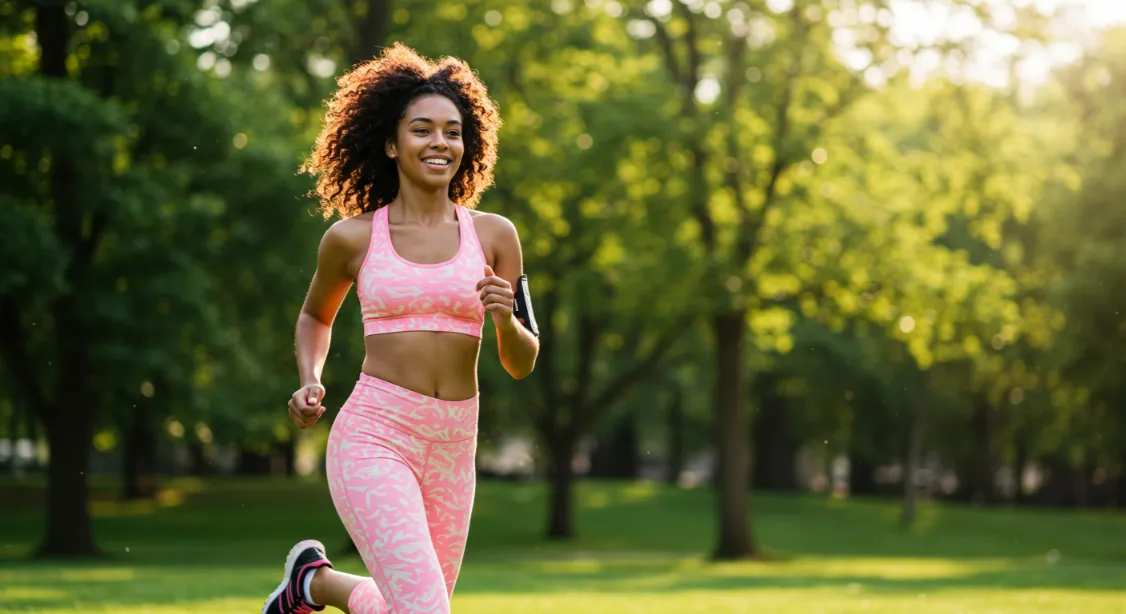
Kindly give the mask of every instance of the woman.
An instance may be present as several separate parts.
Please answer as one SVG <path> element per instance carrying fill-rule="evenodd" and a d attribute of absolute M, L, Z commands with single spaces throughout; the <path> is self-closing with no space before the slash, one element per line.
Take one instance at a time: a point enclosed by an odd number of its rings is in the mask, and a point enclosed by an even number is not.
<path fill-rule="evenodd" d="M 326 231 L 319 248 L 317 266 L 296 327 L 296 353 L 301 385 L 289 401 L 290 418 L 302 429 L 313 426 L 325 408 L 320 375 L 329 350 L 332 321 L 353 282 L 361 305 L 366 354 L 357 383 L 332 426 L 325 459 L 330 493 L 340 517 L 370 573 L 370 578 L 335 572 L 320 542 L 306 539 L 293 547 L 286 558 L 284 579 L 265 604 L 262 614 L 289 614 L 323 610 L 328 605 L 353 614 L 447 613 L 466 543 L 474 492 L 478 395 L 476 369 L 486 311 L 497 331 L 500 359 L 509 375 L 519 380 L 532 372 L 539 345 L 522 272 L 522 251 L 514 225 L 501 216 L 475 211 L 481 192 L 491 184 L 500 119 L 483 86 L 464 62 L 448 58 L 433 64 L 399 43 L 343 77 L 327 109 L 325 125 L 305 169 L 318 175 L 316 189 L 325 215 L 340 214 L 342 218 Z M 513 315 L 517 306 L 528 308 L 527 318 Z"/>

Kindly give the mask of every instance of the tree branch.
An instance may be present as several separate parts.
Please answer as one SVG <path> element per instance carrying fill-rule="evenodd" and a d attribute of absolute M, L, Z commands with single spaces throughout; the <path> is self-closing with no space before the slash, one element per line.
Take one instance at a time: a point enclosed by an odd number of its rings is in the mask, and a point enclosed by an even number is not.
<path fill-rule="evenodd" d="M 664 330 L 645 355 L 634 363 L 632 367 L 624 370 L 598 394 L 594 396 L 590 403 L 584 404 L 585 410 L 581 415 L 582 421 L 575 420 L 580 432 L 584 431 L 591 421 L 617 403 L 626 392 L 653 370 L 689 327 L 695 314 L 680 317 Z"/>
<path fill-rule="evenodd" d="M 741 98 L 743 87 L 746 80 L 743 76 L 747 44 L 746 35 L 737 35 L 733 33 L 728 42 L 728 71 L 726 87 L 726 99 L 728 128 L 726 132 L 727 161 L 725 161 L 725 181 L 735 203 L 741 231 L 737 244 L 737 262 L 744 263 L 749 256 L 750 242 L 746 232 L 751 226 L 752 215 L 747 204 L 743 189 L 743 175 L 741 167 L 736 114 L 736 108 Z"/>
<path fill-rule="evenodd" d="M 685 84 L 689 89 L 683 94 L 690 99 L 694 94 L 694 90 L 699 78 L 699 69 L 703 63 L 698 42 L 699 38 L 696 17 L 684 2 L 677 1 L 672 3 L 685 21 L 687 28 L 685 35 L 685 41 L 688 57 L 688 69 L 685 78 Z"/>
<path fill-rule="evenodd" d="M 684 72 L 677 57 L 674 42 L 665 25 L 657 19 L 651 16 L 646 16 L 647 20 L 655 26 L 655 35 L 662 50 L 670 76 L 678 87 L 682 84 Z"/>
<path fill-rule="evenodd" d="M 698 117 L 694 96 L 702 60 L 698 42 L 698 34 L 696 20 L 692 12 L 682 3 L 678 1 L 672 4 L 688 26 L 683 40 L 687 51 L 686 66 L 682 66 L 676 52 L 676 43 L 662 22 L 647 13 L 644 18 L 654 26 L 656 38 L 664 56 L 667 69 L 682 99 L 681 113 L 684 118 L 691 120 L 694 133 L 687 139 L 693 158 L 692 176 L 694 184 L 690 205 L 692 214 L 700 228 L 703 241 L 711 253 L 715 248 L 715 226 L 708 207 L 707 188 L 704 172 L 707 162 L 707 153 L 699 142 L 699 127 L 695 123 Z"/>
<path fill-rule="evenodd" d="M 587 396 L 595 362 L 595 354 L 604 329 L 601 320 L 588 314 L 584 314 L 579 317 L 578 334 L 578 349 L 575 368 L 576 386 L 571 402 L 577 413 L 581 413 L 587 401 Z"/>
<path fill-rule="evenodd" d="M 757 216 L 747 215 L 743 220 L 737 246 L 737 262 L 744 266 L 757 249 L 761 232 L 770 209 L 776 205 L 777 186 L 781 175 L 794 161 L 787 156 L 785 144 L 789 137 L 790 127 L 789 111 L 793 102 L 794 88 L 800 64 L 799 60 L 795 59 L 791 62 L 779 101 L 776 107 L 776 125 L 773 141 L 774 160 L 771 165 L 769 178 L 764 190 L 763 204 Z"/>

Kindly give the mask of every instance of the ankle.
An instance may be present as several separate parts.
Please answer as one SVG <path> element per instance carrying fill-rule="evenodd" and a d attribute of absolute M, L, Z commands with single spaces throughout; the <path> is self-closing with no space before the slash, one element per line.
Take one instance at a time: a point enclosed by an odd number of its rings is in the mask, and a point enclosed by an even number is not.
<path fill-rule="evenodd" d="M 325 587 L 329 584 L 328 576 L 334 572 L 329 566 L 322 566 L 315 570 L 309 583 L 308 593 L 308 597 L 315 602 L 319 604 L 324 604 L 323 598 L 325 591 Z"/>

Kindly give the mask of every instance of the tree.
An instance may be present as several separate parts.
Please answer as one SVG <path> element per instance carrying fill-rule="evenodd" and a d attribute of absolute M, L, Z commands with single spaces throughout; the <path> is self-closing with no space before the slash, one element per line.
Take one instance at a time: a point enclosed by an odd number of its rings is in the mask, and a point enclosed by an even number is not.
<path fill-rule="evenodd" d="M 604 11 L 581 7 L 555 14 L 550 6 L 531 7 L 515 2 L 508 5 L 473 5 L 471 11 L 497 10 L 501 26 L 458 52 L 479 69 L 506 116 L 496 185 L 484 201 L 514 221 L 525 241 L 525 269 L 530 272 L 543 349 L 530 385 L 516 385 L 514 392 L 529 415 L 538 438 L 547 448 L 551 487 L 546 533 L 552 539 L 573 537 L 573 460 L 579 440 L 655 369 L 695 318 L 677 305 L 679 298 L 690 296 L 691 288 L 661 281 L 689 264 L 667 239 L 679 221 L 664 215 L 670 203 L 662 197 L 662 182 L 644 176 L 660 177 L 670 163 L 652 139 L 659 122 L 659 103 L 644 86 L 651 68 L 628 53 L 630 43 Z M 494 56 L 505 57 L 503 64 L 485 61 Z"/>
<path fill-rule="evenodd" d="M 238 132 L 238 87 L 213 88 L 224 75 L 199 70 L 198 55 L 172 35 L 193 18 L 194 3 L 91 2 L 80 5 L 50 1 L 3 12 L 15 22 L 20 37 L 33 32 L 39 52 L 7 61 L 0 121 L 9 140 L 3 166 L 5 214 L 15 234 L 26 237 L 0 284 L 4 366 L 21 386 L 21 398 L 43 423 L 51 453 L 44 555 L 81 556 L 97 553 L 87 506 L 90 444 L 95 426 L 114 415 L 107 405 L 147 392 L 168 393 L 152 382 L 170 382 L 172 389 L 183 393 L 198 385 L 198 350 L 228 331 L 217 325 L 217 291 L 207 271 L 224 258 L 224 197 L 246 190 L 240 174 L 254 169 L 254 162 L 235 170 L 245 135 Z M 257 159 L 272 176 L 292 173 L 282 156 L 268 154 Z"/>

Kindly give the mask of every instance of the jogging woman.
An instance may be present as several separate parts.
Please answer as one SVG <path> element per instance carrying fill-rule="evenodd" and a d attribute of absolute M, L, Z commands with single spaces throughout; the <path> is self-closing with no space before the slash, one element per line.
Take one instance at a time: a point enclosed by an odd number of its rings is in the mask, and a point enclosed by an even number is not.
<path fill-rule="evenodd" d="M 284 579 L 264 605 L 262 614 L 293 614 L 335 608 L 355 614 L 447 614 L 465 549 L 475 488 L 475 461 L 478 409 L 477 366 L 486 312 L 496 329 L 501 364 L 514 379 L 524 378 L 533 370 L 539 347 L 522 265 L 522 250 L 515 227 L 503 217 L 474 210 L 484 190 L 492 183 L 500 119 L 482 84 L 464 62 L 449 57 L 433 63 L 398 43 L 341 78 L 306 169 L 317 176 L 316 189 L 325 216 L 341 216 L 323 236 L 312 281 L 296 325 L 296 356 L 301 385 L 289 402 L 290 417 L 301 429 L 312 427 L 324 411 L 325 391 L 320 382 L 335 316 L 353 284 L 361 307 L 366 355 L 356 385 L 332 425 L 326 455 L 329 491 L 341 520 L 360 553 L 370 578 L 335 572 L 320 541 L 308 540 L 297 543 L 286 557 Z"/>

